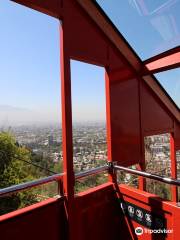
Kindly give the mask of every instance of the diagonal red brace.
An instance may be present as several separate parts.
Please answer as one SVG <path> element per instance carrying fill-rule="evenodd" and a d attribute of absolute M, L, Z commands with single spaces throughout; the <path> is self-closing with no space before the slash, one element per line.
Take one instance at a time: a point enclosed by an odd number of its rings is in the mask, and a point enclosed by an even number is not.
<path fill-rule="evenodd" d="M 146 69 L 144 73 L 142 74 L 153 73 L 157 73 L 163 71 L 169 70 L 180 67 L 180 47 L 177 47 L 160 54 L 145 61 L 144 62 Z"/>

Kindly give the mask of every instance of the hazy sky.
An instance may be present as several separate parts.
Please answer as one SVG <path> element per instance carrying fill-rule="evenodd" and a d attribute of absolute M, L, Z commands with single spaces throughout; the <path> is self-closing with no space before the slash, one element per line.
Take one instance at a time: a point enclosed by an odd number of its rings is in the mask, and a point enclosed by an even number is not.
<path fill-rule="evenodd" d="M 0 80 L 1 84 L 0 105 L 7 105 L 15 107 L 27 109 L 28 112 L 31 111 L 32 118 L 33 122 L 37 118 L 41 118 L 43 120 L 46 114 L 50 121 L 53 115 L 57 120 L 57 115 L 59 108 L 60 97 L 59 94 L 60 85 L 59 74 L 59 44 L 58 21 L 45 15 L 21 6 L 6 0 L 0 0 L 0 51 L 1 55 L 0 62 Z M 17 121 L 17 114 L 22 121 L 26 121 L 27 117 L 23 112 L 15 110 L 15 121 Z M 14 119 L 10 119 L 9 114 L 1 114 L 0 118 L 4 124 L 5 119 L 11 123 Z M 42 113 L 42 118 L 40 114 L 32 113 L 33 111 Z"/>
<path fill-rule="evenodd" d="M 0 104 L 0 124 L 7 124 L 29 122 L 53 122 L 61 121 L 60 87 L 59 38 L 59 22 L 55 19 L 6 0 L 0 0 L 0 81 L 1 85 Z M 180 20 L 174 8 L 172 14 L 156 13 L 162 4 L 158 6 L 153 6 L 149 4 L 149 12 L 144 8 L 138 7 L 138 1 L 132 0 L 125 0 L 121 2 L 117 0 L 109 1 L 105 1 L 98 0 L 120 29 L 123 34 L 135 49 L 142 59 L 148 58 L 162 49 L 162 42 L 164 43 L 163 48 L 170 48 L 176 46 L 180 41 L 178 20 Z M 74 121 L 85 120 L 105 120 L 105 100 L 104 69 L 99 67 L 73 61 L 71 62 L 72 82 L 73 116 Z M 173 71 L 157 75 L 161 82 L 179 106 L 180 104 L 180 70 Z M 163 31 L 161 26 L 162 22 L 164 24 Z M 144 35 L 147 39 L 142 39 Z M 147 30 L 149 26 L 149 33 Z"/>
<path fill-rule="evenodd" d="M 54 121 L 56 122 L 61 120 L 60 76 L 59 45 L 59 21 L 55 19 L 6 0 L 0 0 L 0 51 L 1 55 L 0 62 L 0 80 L 1 84 L 0 105 L 0 124 L 6 124 L 42 121 L 43 122 Z M 104 73 L 104 69 L 99 67 L 94 66 L 87 64 L 71 61 L 72 83 L 73 113 L 73 121 L 80 121 L 85 120 L 96 121 L 105 120 L 105 96 Z"/>

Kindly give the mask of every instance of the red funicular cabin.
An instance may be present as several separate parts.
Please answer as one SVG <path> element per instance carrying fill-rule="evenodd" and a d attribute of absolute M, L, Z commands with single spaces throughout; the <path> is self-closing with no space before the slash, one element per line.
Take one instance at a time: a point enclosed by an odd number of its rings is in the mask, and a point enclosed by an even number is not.
<path fill-rule="evenodd" d="M 35 186 L 53 181 L 58 181 L 60 187 L 59 198 L 53 198 L 13 212 L 0 217 L 0 240 L 17 240 L 63 240 L 68 239 L 73 240 L 148 239 L 180 239 L 180 209 L 178 205 L 178 188 L 180 182 L 177 178 L 176 151 L 180 150 L 180 113 L 179 109 L 158 83 L 152 74 L 180 67 L 180 46 L 142 62 L 137 55 L 94 1 L 82 0 L 15 0 L 13 1 L 49 15 L 60 20 L 61 53 L 62 105 L 62 125 L 64 173 L 6 189 L 1 189 L 0 194 L 2 196 Z M 73 164 L 72 120 L 70 63 L 71 59 L 77 60 L 105 67 L 107 127 L 108 160 L 107 165 L 74 175 Z M 171 178 L 165 178 L 145 172 L 144 137 L 164 133 L 170 133 Z M 74 195 L 75 179 L 82 178 L 105 171 L 109 174 L 109 182 Z M 146 178 L 157 180 L 171 185 L 171 201 L 166 201 L 155 195 L 146 192 Z M 117 185 L 116 176 L 118 171 L 122 171 L 139 176 L 139 189 L 130 187 L 125 184 Z M 173 232 L 164 234 L 146 233 L 138 235 L 135 231 L 136 227 L 162 229 L 173 229 Z M 128 168 L 135 164 L 138 166 L 138 170 Z"/>

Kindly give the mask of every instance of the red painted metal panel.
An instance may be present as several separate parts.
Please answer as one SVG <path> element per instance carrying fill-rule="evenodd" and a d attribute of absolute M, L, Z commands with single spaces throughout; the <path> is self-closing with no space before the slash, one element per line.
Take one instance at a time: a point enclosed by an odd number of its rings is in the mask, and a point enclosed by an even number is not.
<path fill-rule="evenodd" d="M 173 238 L 171 239 L 176 240 L 176 239 L 178 240 L 180 235 L 180 229 L 179 225 L 180 221 L 180 210 L 178 209 L 177 209 L 173 212 L 173 216 L 172 223 L 174 233 L 173 234 Z"/>
<path fill-rule="evenodd" d="M 140 239 L 147 240 L 157 239 L 161 240 L 165 239 L 170 240 L 177 240 L 179 239 L 179 235 L 180 233 L 178 225 L 178 221 L 180 218 L 180 210 L 176 205 L 175 203 L 167 202 L 169 201 L 164 201 L 159 197 L 158 196 L 135 189 L 126 185 L 120 185 L 119 190 L 119 194 L 120 198 L 139 207 L 147 210 L 165 219 L 167 224 L 166 229 L 173 230 L 173 232 L 163 236 L 164 235 L 158 234 L 153 234 L 145 233 L 140 236 L 137 237 L 134 233 L 135 227 L 140 227 L 145 228 L 140 224 L 136 222 L 131 219 L 126 217 L 127 225 L 129 226 L 129 230 L 132 234 L 132 239 L 135 239 L 142 240 Z"/>
<path fill-rule="evenodd" d="M 141 149 L 140 144 L 141 140 L 140 131 L 139 106 L 138 89 L 138 80 L 134 78 L 126 80 L 122 80 L 121 70 L 119 72 L 120 80 L 114 78 L 114 70 L 112 74 L 110 70 L 108 74 L 110 81 L 110 91 L 111 99 L 110 97 L 111 117 L 111 124 L 112 158 L 114 161 L 118 161 L 118 163 L 125 166 L 129 166 L 135 164 L 139 162 L 141 157 Z"/>
<path fill-rule="evenodd" d="M 64 12 L 69 14 L 66 14 L 63 20 L 64 27 L 64 31 L 66 46 L 66 50 L 71 58 L 81 61 L 104 66 L 107 64 L 107 56 L 108 44 L 107 40 L 89 16 L 85 14 L 84 10 L 80 8 L 79 4 L 75 1 L 64 1 Z"/>
<path fill-rule="evenodd" d="M 120 80 L 118 79 L 128 79 L 133 76 L 133 72 L 128 62 L 127 61 L 117 50 L 110 42 L 108 45 L 108 53 L 107 51 L 108 59 L 108 64 L 107 66 L 111 72 L 111 73 L 115 72 L 114 73 L 116 77 L 113 78 Z M 121 73 L 119 76 L 119 71 L 121 71 Z"/>
<path fill-rule="evenodd" d="M 124 218 L 123 214 L 120 208 L 120 205 L 117 200 L 116 195 L 114 191 L 113 184 L 108 183 L 87 191 L 83 193 L 79 194 L 75 200 L 76 212 L 76 234 L 74 235 L 74 239 L 83 240 L 97 240 L 104 239 L 102 240 L 119 239 L 131 239 Z"/>
<path fill-rule="evenodd" d="M 159 134 L 167 132 L 171 132 L 173 129 L 173 118 L 168 112 L 168 111 L 162 103 L 148 86 L 143 82 L 141 82 L 141 102 L 142 122 L 142 126 L 143 134 L 146 135 L 150 135 Z"/>
<path fill-rule="evenodd" d="M 107 139 L 108 161 L 112 162 L 115 161 L 114 154 L 114 148 L 112 138 L 113 140 L 113 135 L 112 135 L 114 127 L 111 116 L 111 112 L 112 108 L 111 103 L 111 85 L 116 81 L 124 80 L 124 78 L 121 79 L 120 75 L 119 74 L 119 70 L 120 70 L 122 74 L 121 76 L 126 76 L 126 78 L 128 78 L 133 74 L 130 74 L 130 70 L 126 67 L 123 64 L 121 60 L 116 52 L 116 51 L 113 47 L 112 49 L 108 48 L 108 54 L 109 64 L 107 68 L 106 69 L 105 75 L 106 89 L 106 110 L 107 130 Z M 112 171 L 109 175 L 109 180 L 112 182 L 116 182 L 116 173 Z M 109 74 L 111 71 L 111 77 L 110 79 Z"/>
<path fill-rule="evenodd" d="M 178 240 L 180 232 L 179 231 L 180 209 L 173 203 L 163 200 L 155 195 L 141 191 L 125 185 L 115 186 L 111 183 L 107 183 L 86 191 L 77 195 L 75 199 L 76 218 L 74 224 L 73 240 L 104 240 L 117 239 L 138 240 L 143 239 L 147 240 L 154 239 Z M 50 199 L 45 201 L 7 215 L 0 217 L 0 225 L 1 239 L 6 240 L 16 239 L 23 240 L 37 240 L 41 239 L 46 240 L 68 240 L 67 225 L 67 220 L 64 207 L 64 202 L 60 199 Z M 142 225 L 129 218 L 125 217 L 120 206 L 119 200 L 128 202 L 136 205 L 136 206 L 157 214 L 165 219 L 167 223 L 167 229 L 173 229 L 173 233 L 169 234 L 165 237 L 157 234 L 145 234 L 137 237 L 134 232 L 136 227 L 143 227 Z"/>
<path fill-rule="evenodd" d="M 5 240 L 10 240 L 15 239 L 22 240 L 50 240 L 48 239 L 55 240 L 67 240 L 67 219 L 65 213 L 64 204 L 62 200 L 50 199 L 45 201 L 17 211 L 0 217 L 0 239 Z"/>

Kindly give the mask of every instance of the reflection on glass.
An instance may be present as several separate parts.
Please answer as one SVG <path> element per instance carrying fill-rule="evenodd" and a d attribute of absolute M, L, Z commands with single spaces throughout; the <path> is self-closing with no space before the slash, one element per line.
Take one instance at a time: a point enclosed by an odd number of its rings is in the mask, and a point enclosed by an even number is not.
<path fill-rule="evenodd" d="M 129 0 L 123 1 L 115 0 L 111 1 L 97 0 L 97 2 L 116 26 L 123 35 L 138 54 L 143 60 L 151 57 L 165 51 L 177 46 L 180 44 L 180 16 L 179 12 L 180 8 L 180 0 L 160 0 L 156 1 L 148 0 Z"/>

